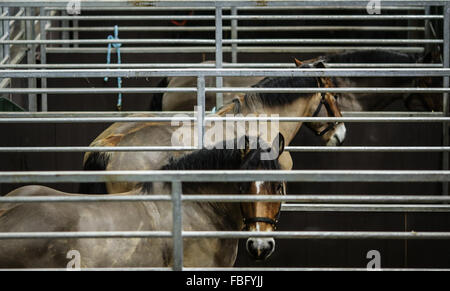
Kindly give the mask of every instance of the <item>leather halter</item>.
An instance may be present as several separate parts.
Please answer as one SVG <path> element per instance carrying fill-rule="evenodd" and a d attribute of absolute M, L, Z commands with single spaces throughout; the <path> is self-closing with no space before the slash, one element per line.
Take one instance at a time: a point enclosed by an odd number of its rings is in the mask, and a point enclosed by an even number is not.
<path fill-rule="evenodd" d="M 244 217 L 243 219 L 243 223 L 244 225 L 243 230 L 248 230 L 251 223 L 263 222 L 264 223 L 271 224 L 274 230 L 275 230 L 281 213 L 281 202 L 280 205 L 276 215 L 274 219 L 266 217 Z M 286 190 L 284 182 L 283 185 L 283 195 L 286 195 Z M 240 205 L 241 209 L 241 213 L 243 213 L 242 208 L 242 202 Z"/>
<path fill-rule="evenodd" d="M 322 108 L 322 106 L 325 106 L 326 109 L 329 117 L 336 117 L 329 104 L 326 100 L 325 97 L 325 93 L 321 93 L 321 99 L 319 104 L 312 116 L 313 117 L 317 117 L 320 112 Z M 339 122 L 329 122 L 327 127 L 325 129 L 320 132 L 316 132 L 317 137 L 318 136 L 322 136 L 335 127 L 338 123 Z M 305 124 L 308 126 L 308 123 Z"/>

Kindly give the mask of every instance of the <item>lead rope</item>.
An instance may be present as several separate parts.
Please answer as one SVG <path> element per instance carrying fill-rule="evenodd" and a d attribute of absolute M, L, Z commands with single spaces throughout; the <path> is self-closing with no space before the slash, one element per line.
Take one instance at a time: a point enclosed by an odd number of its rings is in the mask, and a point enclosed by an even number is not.
<path fill-rule="evenodd" d="M 120 51 L 121 43 L 119 42 L 116 42 L 112 43 L 108 43 L 107 56 L 107 65 L 111 63 L 111 51 L 113 46 L 116 50 L 117 54 L 117 62 L 120 66 L 121 62 L 121 56 Z M 110 40 L 115 40 L 119 41 L 118 32 L 118 27 L 116 24 L 114 27 L 114 36 L 110 35 L 108 35 L 107 39 Z M 118 96 L 117 104 L 116 106 L 118 111 L 121 111 L 122 107 L 122 93 L 120 92 L 119 91 Z M 121 77 L 117 77 L 118 87 L 119 89 L 122 88 L 122 81 Z M 108 82 L 109 77 L 105 77 L 103 81 Z"/>

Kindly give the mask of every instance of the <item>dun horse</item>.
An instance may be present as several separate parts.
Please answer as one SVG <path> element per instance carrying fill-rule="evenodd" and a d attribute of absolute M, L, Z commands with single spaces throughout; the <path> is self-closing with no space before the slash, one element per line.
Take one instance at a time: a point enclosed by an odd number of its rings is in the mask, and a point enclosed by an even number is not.
<path fill-rule="evenodd" d="M 405 94 L 349 93 L 341 93 L 338 102 L 339 108 L 343 111 L 371 111 L 382 110 L 398 99 L 404 99 L 405 109 L 414 110 L 418 107 L 422 110 L 439 110 L 442 106 L 439 96 L 428 94 L 413 95 Z M 356 64 L 362 63 L 371 64 L 389 63 L 393 64 L 404 63 L 418 63 L 431 61 L 431 54 L 420 58 L 415 55 L 386 50 L 366 50 L 360 51 L 356 50 L 319 57 L 301 62 L 296 61 L 297 66 L 308 67 L 318 67 L 318 65 L 333 63 Z M 430 80 L 422 78 L 413 78 L 399 77 L 395 78 L 375 77 L 337 77 L 332 79 L 334 87 L 428 87 L 432 85 Z M 196 93 L 187 93 L 167 92 L 163 94 L 155 94 L 152 101 L 150 110 L 175 111 L 191 110 L 196 103 Z M 247 78 L 237 77 L 223 77 L 223 87 L 250 87 L 261 81 L 264 77 L 251 77 Z M 170 87 L 196 87 L 196 79 L 192 77 L 170 77 L 162 80 L 160 85 Z M 206 109 L 211 110 L 215 105 L 215 93 L 206 93 Z M 208 77 L 204 79 L 208 86 L 215 86 L 215 77 Z M 234 98 L 235 94 L 224 93 L 223 97 L 225 103 Z M 420 102 L 413 107 L 414 100 Z"/>
<path fill-rule="evenodd" d="M 341 117 L 334 94 L 328 93 L 289 93 L 285 94 L 263 93 L 253 93 L 234 98 L 231 102 L 220 109 L 215 116 L 240 115 L 247 116 L 251 114 L 260 115 L 277 115 L 281 117 L 300 117 L 323 116 Z M 191 139 L 177 141 L 179 146 L 193 146 L 197 140 L 197 127 L 192 124 L 183 124 L 175 126 L 168 123 L 116 123 L 110 126 L 92 142 L 90 146 L 131 146 L 135 145 L 172 146 L 174 135 L 192 136 Z M 142 170 L 159 169 L 169 157 L 181 155 L 181 152 L 148 152 L 120 152 L 86 153 L 84 163 L 84 170 Z M 299 78 L 285 77 L 283 78 L 266 78 L 258 83 L 258 87 L 277 87 L 281 88 L 304 87 L 331 87 L 330 78 Z M 344 140 L 346 132 L 344 123 L 311 122 L 307 124 L 310 128 L 324 139 L 328 145 L 340 145 Z M 85 185 L 80 189 L 80 193 L 118 193 L 128 191 L 136 186 L 131 183 L 106 183 L 106 190 L 104 185 Z M 302 122 L 280 122 L 277 129 L 272 131 L 266 140 L 271 141 L 279 132 L 284 136 L 287 146 L 292 140 L 302 126 Z M 234 124 L 230 127 L 226 127 L 222 136 L 215 136 L 214 143 L 239 136 L 236 132 L 236 128 Z M 279 161 L 282 168 L 288 170 L 292 168 L 292 160 L 289 153 L 285 152 L 280 157 Z M 217 124 L 206 124 L 206 131 Z M 272 122 L 266 126 L 272 128 Z M 250 123 L 245 123 L 247 130 Z M 253 136 L 258 134 L 248 133 Z"/>
<path fill-rule="evenodd" d="M 49 203 L 32 204 L 28 203 L 11 205 L 0 216 L 0 232 L 110 231 L 170 231 L 172 227 L 172 204 L 166 201 L 146 202 L 115 202 L 77 203 L 68 202 L 55 204 Z M 171 239 L 163 238 L 98 238 L 94 239 L 23 239 L 1 240 L 0 245 L 0 268 L 64 268 L 67 264 L 66 254 L 72 250 L 77 250 L 81 257 L 81 268 L 98 267 L 167 267 L 173 264 L 173 243 Z M 244 229 L 251 231 L 273 231 L 277 222 L 281 206 L 281 202 L 185 202 L 182 211 L 183 230 L 188 231 L 234 231 Z M 248 137 L 233 141 L 243 149 L 202 149 L 179 158 L 173 158 L 161 169 L 166 170 L 279 170 L 280 166 L 277 159 L 271 160 L 262 159 L 261 155 L 277 149 L 280 154 L 285 146 L 281 135 L 277 138 L 278 144 L 268 145 L 261 140 L 257 146 L 250 146 Z M 198 239 L 184 239 L 184 267 L 230 267 L 234 265 L 238 247 L 238 239 L 200 238 Z M 224 194 L 285 195 L 284 182 L 269 182 L 257 181 L 246 183 L 217 182 L 199 183 L 182 183 L 183 195 L 198 194 Z M 275 249 L 275 241 L 271 238 L 251 238 L 247 240 L 247 250 L 252 257 L 259 260 L 268 258 Z M 25 186 L 11 192 L 6 196 L 77 196 L 41 186 Z M 166 194 L 170 193 L 171 183 L 156 182 L 139 184 L 137 188 L 121 195 L 135 195 Z"/>

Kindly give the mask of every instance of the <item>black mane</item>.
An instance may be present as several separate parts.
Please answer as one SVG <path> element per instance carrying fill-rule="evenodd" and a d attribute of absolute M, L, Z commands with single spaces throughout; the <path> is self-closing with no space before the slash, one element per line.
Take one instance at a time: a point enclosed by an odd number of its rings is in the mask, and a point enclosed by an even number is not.
<path fill-rule="evenodd" d="M 334 63 L 374 63 L 372 64 L 381 63 L 415 63 L 419 60 L 415 55 L 411 54 L 402 53 L 394 51 L 388 50 L 356 50 L 347 52 L 334 54 L 326 56 L 324 59 L 325 62 Z"/>
<path fill-rule="evenodd" d="M 220 149 L 216 148 L 210 149 L 201 149 L 176 159 L 172 157 L 170 158 L 168 163 L 161 168 L 161 170 L 252 170 L 259 169 L 276 170 L 281 169 L 277 159 L 271 160 L 261 160 L 261 153 L 269 152 L 270 148 L 265 149 L 259 145 L 256 149 L 251 149 L 242 158 L 242 153 L 240 149 Z M 148 193 L 151 192 L 152 186 L 152 182 L 146 182 L 140 184 L 144 192 Z"/>
<path fill-rule="evenodd" d="M 313 88 L 318 87 L 317 79 L 314 77 L 267 77 L 262 80 L 256 84 L 251 87 L 256 88 L 302 88 L 311 87 Z M 248 105 L 254 97 L 258 98 L 261 104 L 268 107 L 275 106 L 279 106 L 283 105 L 290 104 L 297 99 L 303 97 L 310 97 L 312 93 L 250 93 L 245 95 L 244 99 L 247 104 Z"/>

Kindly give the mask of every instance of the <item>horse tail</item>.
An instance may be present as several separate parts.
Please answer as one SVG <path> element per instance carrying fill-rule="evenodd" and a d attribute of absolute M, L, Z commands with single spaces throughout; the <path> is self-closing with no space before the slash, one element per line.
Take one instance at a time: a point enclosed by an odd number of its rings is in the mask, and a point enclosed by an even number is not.
<path fill-rule="evenodd" d="M 109 162 L 109 154 L 102 152 L 90 152 L 84 164 L 83 169 L 87 171 L 102 171 L 106 170 L 106 168 Z M 102 182 L 96 183 L 80 183 L 79 189 L 79 193 L 86 194 L 108 194 L 107 192 L 106 183 Z"/>
<path fill-rule="evenodd" d="M 152 111 L 162 111 L 162 100 L 164 93 L 154 93 L 151 101 L 149 110 Z M 164 88 L 168 86 L 168 79 L 169 78 L 165 77 L 158 82 L 157 87 L 160 88 Z"/>

